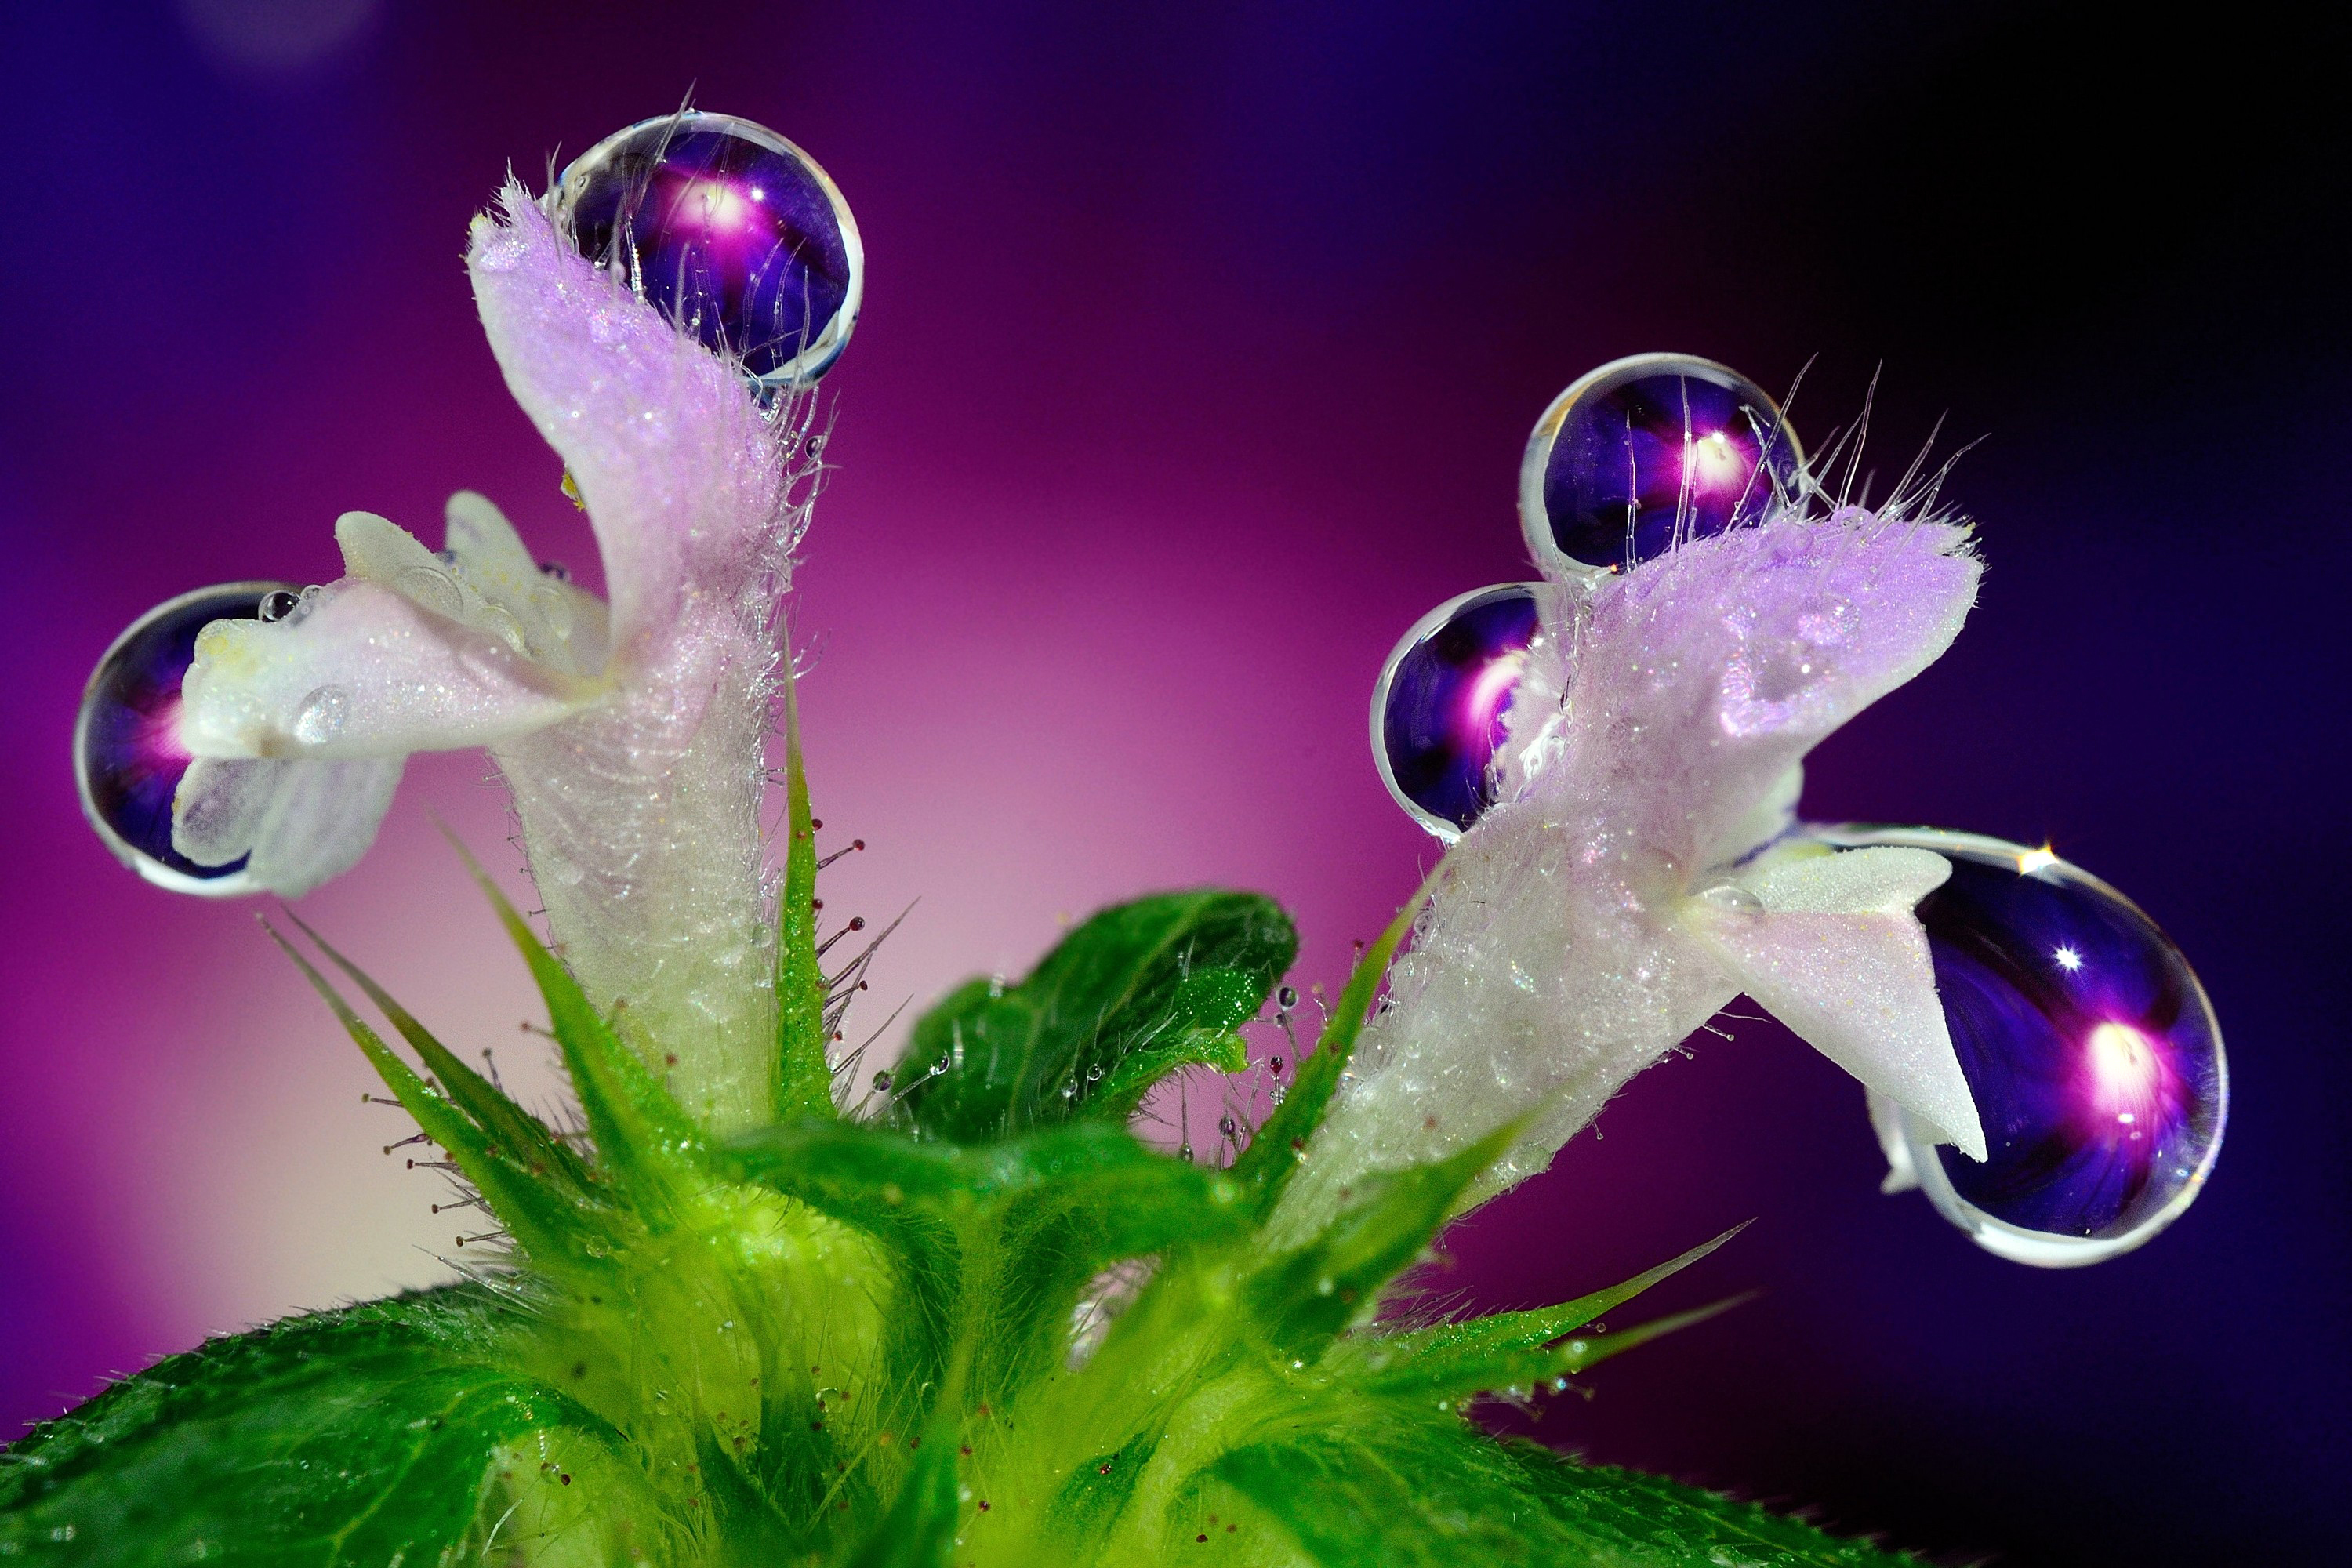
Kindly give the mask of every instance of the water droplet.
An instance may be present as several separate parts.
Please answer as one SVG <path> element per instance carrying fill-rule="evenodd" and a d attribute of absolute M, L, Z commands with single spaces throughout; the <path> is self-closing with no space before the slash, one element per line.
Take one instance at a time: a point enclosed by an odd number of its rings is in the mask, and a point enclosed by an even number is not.
<path fill-rule="evenodd" d="M 1451 839 L 1477 818 L 1496 797 L 1492 762 L 1506 737 L 1509 702 L 1541 624 L 1533 586 L 1511 584 L 1459 595 L 1426 616 L 1395 646 L 1375 687 L 1371 714 L 1373 750 L 1383 781 L 1406 811 L 1440 838 Z"/>
<path fill-rule="evenodd" d="M 553 197 L 583 255 L 635 279 L 646 298 L 708 346 L 735 354 L 764 390 L 810 384 L 837 358 L 854 325 L 862 295 L 863 247 L 848 206 L 829 177 L 794 144 L 750 120 L 688 110 L 641 122 L 605 139 L 565 169 Z"/>
<path fill-rule="evenodd" d="M 256 617 L 264 622 L 274 623 L 282 620 L 293 614 L 302 601 L 300 595 L 289 588 L 275 588 L 260 595 L 257 605 Z"/>
<path fill-rule="evenodd" d="M 1279 1006 L 1285 1010 L 1295 1008 L 1299 1003 L 1299 994 L 1294 987 L 1286 984 L 1280 986 L 1276 994 Z"/>
<path fill-rule="evenodd" d="M 887 1071 L 878 1071 L 874 1075 L 872 1082 L 873 1089 L 877 1091 L 887 1092 L 891 1087 L 891 1074 Z"/>
<path fill-rule="evenodd" d="M 2227 1068 L 2218 1025 L 2202 986 L 2182 954 L 2147 917 L 2116 890 L 2056 856 L 1999 839 L 1933 829 L 1829 828 L 1818 832 L 1838 845 L 1895 844 L 1934 849 L 1953 862 L 1952 878 L 1919 903 L 1948 1023 L 1988 1139 L 1990 1160 L 1979 1164 L 1903 1118 L 1914 1165 L 1936 1206 L 1987 1249 L 2018 1261 L 2060 1267 L 2096 1261 L 2144 1244 L 2192 1203 L 2218 1153 L 2227 1113 Z"/>
<path fill-rule="evenodd" d="M 1626 568 L 1655 557 L 1677 542 L 1706 537 L 1765 515 L 1777 490 L 1793 486 L 1802 460 L 1798 444 L 1770 396 L 1727 367 L 1692 356 L 1652 353 L 1613 362 L 1586 374 L 1556 398 L 1535 426 L 1521 469 L 1522 530 L 1538 560 L 1551 567 Z"/>
<path fill-rule="evenodd" d="M 109 647 L 86 687 L 73 740 L 77 784 L 85 814 L 109 848 L 149 881 L 177 891 L 226 896 L 251 891 L 243 859 L 219 867 L 197 866 L 171 847 L 173 794 L 193 759 L 179 736 L 182 685 L 201 628 L 217 619 L 256 619 L 263 600 L 300 602 L 287 584 L 247 581 L 198 591 L 172 599 L 141 617 Z"/>
<path fill-rule="evenodd" d="M 1229 1139 L 1234 1138 L 1238 1131 L 1238 1123 L 1232 1115 L 1221 1116 L 1218 1124 L 1218 1130 L 1221 1136 Z"/>
<path fill-rule="evenodd" d="M 306 696 L 296 711 L 291 726 L 292 738 L 304 746 L 316 746 L 327 743 L 340 734 L 347 716 L 350 704 L 349 695 L 341 688 L 330 685 L 315 689 Z"/>
<path fill-rule="evenodd" d="M 1758 894 L 1735 881 L 1725 880 L 1704 889 L 1698 896 L 1719 908 L 1745 913 L 1761 912 L 1764 907 Z"/>
<path fill-rule="evenodd" d="M 1097 1083 L 1104 1078 L 1104 1068 L 1099 1064 L 1095 1064 L 1088 1067 L 1085 1075 L 1087 1083 Z"/>
<path fill-rule="evenodd" d="M 1188 1141 L 1181 1144 L 1177 1152 L 1178 1158 L 1184 1163 L 1191 1163 L 1194 1159 L 1194 1150 Z"/>

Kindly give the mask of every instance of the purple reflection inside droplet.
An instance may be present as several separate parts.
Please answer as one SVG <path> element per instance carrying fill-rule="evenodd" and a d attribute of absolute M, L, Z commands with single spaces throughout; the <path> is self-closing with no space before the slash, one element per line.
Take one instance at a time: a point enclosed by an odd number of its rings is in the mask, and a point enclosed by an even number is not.
<path fill-rule="evenodd" d="M 752 375 L 764 377 L 790 369 L 804 379 L 823 370 L 824 363 L 793 363 L 816 347 L 850 297 L 855 257 L 833 194 L 814 169 L 772 133 L 730 117 L 690 113 L 638 126 L 595 150 L 563 178 L 563 200 L 579 249 L 601 265 L 626 267 L 632 246 L 645 296 L 709 346 L 735 353 Z"/>
<path fill-rule="evenodd" d="M 1381 720 L 1381 740 L 1390 775 L 1405 798 L 1437 818 L 1465 828 L 1492 803 L 1491 763 L 1506 735 L 1506 716 L 1539 622 L 1534 593 L 1525 585 L 1508 585 L 1468 595 L 1443 622 L 1392 656 Z"/>
<path fill-rule="evenodd" d="M 1987 1135 L 1990 1158 L 1982 1165 L 1946 1146 L 1937 1155 L 1957 1194 L 1987 1215 L 2028 1230 L 2069 1237 L 2123 1236 L 2160 1213 L 2200 1175 L 2221 1133 L 2225 1086 L 2218 1039 L 2201 989 L 2179 952 L 2137 908 L 2065 864 L 2038 851 L 2009 856 L 1937 845 L 1955 865 L 1951 879 L 1919 905 L 1948 1022 Z"/>
<path fill-rule="evenodd" d="M 1542 502 L 1552 542 L 1568 558 L 1589 565 L 1622 568 L 1653 558 L 1678 541 L 1704 537 L 1759 517 L 1798 474 L 1797 448 L 1770 399 L 1751 383 L 1706 361 L 1645 355 L 1642 360 L 1582 388 L 1562 416 L 1543 468 Z"/>
<path fill-rule="evenodd" d="M 129 849 L 184 877 L 208 881 L 235 875 L 245 862 L 204 867 L 181 857 L 172 847 L 173 797 L 193 758 L 179 736 L 182 688 L 200 630 L 214 620 L 254 617 L 260 595 L 281 585 L 265 583 L 235 584 L 186 595 L 150 614 L 119 642 L 94 673 L 85 696 L 77 739 L 79 773 L 87 809 Z"/>

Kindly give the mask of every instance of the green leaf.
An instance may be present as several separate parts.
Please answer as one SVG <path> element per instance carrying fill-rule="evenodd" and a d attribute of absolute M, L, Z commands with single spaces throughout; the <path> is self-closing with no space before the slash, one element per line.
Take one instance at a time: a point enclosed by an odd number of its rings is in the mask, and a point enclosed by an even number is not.
<path fill-rule="evenodd" d="M 1257 1316 L 1276 1349 L 1294 1355 L 1327 1343 L 1369 1310 L 1381 1287 L 1415 1261 L 1444 1223 L 1458 1194 L 1508 1147 L 1521 1128 L 1514 1121 L 1444 1161 L 1368 1176 L 1350 1193 L 1334 1219 L 1306 1246 L 1277 1257 L 1253 1273 L 1247 1287 Z"/>
<path fill-rule="evenodd" d="M 215 1557 L 284 1568 L 433 1562 L 473 1524 L 499 1448 L 527 1431 L 564 1426 L 617 1442 L 608 1427 L 562 1395 L 502 1367 L 502 1345 L 523 1315 L 468 1285 L 294 1320 L 172 1358 L 114 1386 L 70 1415 L 37 1427 L 0 1458 L 0 1553 L 89 1565 L 201 1562 Z"/>
<path fill-rule="evenodd" d="M 1398 912 L 1378 940 L 1360 957 L 1312 1053 L 1297 1066 L 1293 1083 L 1283 1101 L 1258 1129 L 1233 1168 L 1236 1177 L 1257 1188 L 1256 1211 L 1260 1218 L 1271 1214 L 1321 1121 L 1352 1053 L 1391 960 L 1410 930 L 1438 873 L 1433 869 L 1431 878 Z"/>
<path fill-rule="evenodd" d="M 1017 986 L 976 980 L 958 989 L 916 1025 L 906 1058 L 899 1105 L 918 1129 L 969 1143 L 1077 1116 L 1125 1119 L 1154 1082 L 1174 1068 L 1196 1062 L 1238 1071 L 1246 1062 L 1237 1026 L 1253 1016 L 1296 954 L 1296 930 L 1279 907 L 1260 896 L 1201 889 L 1149 898 L 1103 910 L 1075 930 Z"/>
<path fill-rule="evenodd" d="M 817 856 L 798 723 L 795 679 L 787 668 L 782 679 L 788 843 L 784 877 L 778 896 L 777 968 L 774 984 L 777 1010 L 777 1042 L 770 1097 L 775 1120 L 835 1116 L 824 1020 L 827 988 L 818 959 L 815 896 Z"/>
<path fill-rule="evenodd" d="M 1334 1348 L 1333 1356 L 1357 1364 L 1367 1391 L 1434 1398 L 1461 1397 L 1570 1374 L 1675 1329 L 1688 1326 L 1728 1307 L 1727 1301 L 1606 1336 L 1589 1336 L 1558 1346 L 1553 1343 L 1715 1251 L 1739 1232 L 1743 1225 L 1618 1285 L 1554 1307 L 1445 1322 L 1406 1332 L 1365 1336 Z"/>
<path fill-rule="evenodd" d="M 1612 1468 L 1582 1466 L 1529 1442 L 1509 1442 L 1496 1446 L 1544 1503 L 1561 1528 L 1602 1560 L 1612 1545 L 1628 1563 L 1683 1563 L 1759 1568 L 1917 1568 L 1919 1560 L 1905 1552 L 1889 1552 L 1869 1543 L 1840 1539 L 1765 1509 L 1675 1482 Z"/>
<path fill-rule="evenodd" d="M 1394 1416 L 1319 1430 L 1230 1451 L 1210 1471 L 1285 1530 L 1311 1560 L 1328 1568 L 1457 1568 L 1467 1563 L 1518 1568 L 1891 1568 L 1912 1562 L 1700 1490 L 1612 1469 L 1583 1468 L 1531 1444 L 1497 1442 L 1456 1421 Z"/>

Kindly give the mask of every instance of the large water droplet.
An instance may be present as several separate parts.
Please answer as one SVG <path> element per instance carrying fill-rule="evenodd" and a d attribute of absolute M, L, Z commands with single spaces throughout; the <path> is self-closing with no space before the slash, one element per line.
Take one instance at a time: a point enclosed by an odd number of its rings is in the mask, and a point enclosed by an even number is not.
<path fill-rule="evenodd" d="M 217 619 L 255 619 L 264 600 L 283 604 L 290 585 L 271 582 L 246 582 L 204 589 L 172 599 L 141 617 L 110 646 L 87 684 L 73 740 L 77 784 L 86 815 L 108 847 L 149 881 L 175 891 L 226 895 L 250 891 L 243 860 L 219 867 L 198 866 L 172 848 L 172 810 L 174 793 L 193 759 L 178 734 L 183 685 L 201 628 Z"/>
<path fill-rule="evenodd" d="M 1934 829 L 1847 827 L 1817 830 L 1837 845 L 1901 845 L 1932 849 L 1952 860 L 1953 875 L 1916 909 L 1929 939 L 1938 995 L 1989 1142 L 1989 1162 L 1977 1163 L 1904 1117 L 1901 1131 L 1921 1184 L 1939 1210 L 1989 1250 L 2019 1261 L 2057 1268 L 2097 1261 L 2144 1244 L 2192 1203 L 2218 1153 L 2227 1112 L 2227 1067 L 2210 1002 L 2184 956 L 2144 913 L 2113 889 L 2050 852 L 1989 837 Z"/>
<path fill-rule="evenodd" d="M 1522 465 L 1521 513 L 1524 534 L 1538 561 L 1552 567 L 1628 568 L 1664 552 L 1677 542 L 1705 537 L 1762 517 L 1780 490 L 1793 487 L 1802 460 L 1800 447 L 1771 397 L 1723 364 L 1687 355 L 1652 353 L 1613 362 L 1586 374 L 1556 398 L 1535 426 Z"/>
<path fill-rule="evenodd" d="M 829 177 L 794 144 L 751 121 L 689 110 L 645 121 L 610 136 L 570 164 L 556 186 L 552 201 L 584 256 L 633 278 L 646 298 L 707 345 L 736 355 L 764 389 L 805 385 L 822 374 L 842 353 L 856 320 L 862 292 L 863 247 L 849 208 Z"/>
<path fill-rule="evenodd" d="M 1492 760 L 1507 736 L 1506 717 L 1529 648 L 1541 632 L 1534 587 L 1509 584 L 1462 595 L 1424 616 L 1394 647 L 1375 687 L 1371 710 L 1372 747 L 1382 777 L 1395 799 L 1427 829 L 1445 840 L 1459 836 L 1496 798 Z"/>

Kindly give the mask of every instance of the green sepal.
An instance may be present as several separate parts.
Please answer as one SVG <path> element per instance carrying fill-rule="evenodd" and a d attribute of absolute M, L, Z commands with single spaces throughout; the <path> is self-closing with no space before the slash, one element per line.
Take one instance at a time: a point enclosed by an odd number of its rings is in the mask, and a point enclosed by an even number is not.
<path fill-rule="evenodd" d="M 434 1092 L 356 1013 L 326 978 L 280 933 L 264 923 L 264 928 L 329 1005 L 399 1103 L 428 1138 L 443 1148 L 524 1250 L 543 1261 L 587 1264 L 590 1226 L 583 1221 L 583 1198 L 560 1191 L 514 1156 L 494 1148 L 488 1135 L 450 1100 Z"/>
<path fill-rule="evenodd" d="M 1360 957 L 1311 1054 L 1297 1066 L 1293 1082 L 1281 1103 L 1257 1130 L 1232 1169 L 1235 1176 L 1256 1189 L 1255 1212 L 1261 1219 L 1272 1212 L 1302 1158 L 1308 1140 L 1318 1127 L 1349 1059 L 1391 959 L 1410 930 L 1438 873 L 1433 870 L 1430 879 L 1397 913 L 1377 941 Z"/>
<path fill-rule="evenodd" d="M 813 1544 L 792 1524 L 738 1463 L 707 1431 L 697 1436 L 697 1472 L 702 1483 L 702 1495 L 719 1539 L 727 1543 L 729 1561 L 744 1564 L 780 1564 L 811 1560 Z"/>
<path fill-rule="evenodd" d="M 289 910 L 284 915 L 363 993 L 416 1053 L 428 1073 L 436 1079 L 450 1100 L 491 1139 L 493 1152 L 571 1189 L 585 1193 L 592 1184 L 586 1165 L 560 1139 L 498 1087 L 461 1061 L 379 984 Z"/>
<path fill-rule="evenodd" d="M 915 1026 L 902 1068 L 899 1110 L 919 1131 L 970 1143 L 1081 1116 L 1124 1120 L 1153 1084 L 1177 1068 L 1197 1063 L 1238 1071 L 1247 1061 L 1237 1027 L 1253 1016 L 1296 955 L 1297 932 L 1281 908 L 1261 896 L 1214 890 L 1159 895 L 1104 910 L 1076 928 L 1017 986 L 977 979 L 957 989 Z"/>
<path fill-rule="evenodd" d="M 1746 1227 L 1742 1225 L 1618 1285 L 1557 1306 L 1445 1322 L 1406 1332 L 1365 1336 L 1334 1348 L 1331 1359 L 1347 1361 L 1367 1392 L 1434 1398 L 1457 1397 L 1538 1384 L 1582 1370 L 1645 1341 L 1710 1317 L 1732 1304 L 1729 1300 L 1641 1325 L 1616 1334 L 1589 1336 L 1554 1343 L 1712 1253 Z"/>
<path fill-rule="evenodd" d="M 595 1148 L 596 1163 L 602 1173 L 639 1195 L 638 1216 L 657 1228 L 667 1216 L 660 1196 L 690 1177 L 705 1141 L 701 1131 L 593 1005 L 569 971 L 538 937 L 510 901 L 460 844 L 459 852 L 525 960 L 549 1009 L 551 1028 Z"/>
<path fill-rule="evenodd" d="M 934 1429 L 917 1454 L 890 1508 L 865 1540 L 855 1544 L 838 1559 L 843 1568 L 947 1568 L 961 1510 L 953 1429 L 942 1426 Z"/>
<path fill-rule="evenodd" d="M 1445 1222 L 1459 1194 L 1508 1148 L 1521 1128 L 1514 1121 L 1442 1162 L 1367 1175 L 1356 1185 L 1328 1225 L 1304 1246 L 1278 1256 L 1251 1274 L 1247 1288 L 1260 1324 L 1276 1348 L 1291 1356 L 1319 1349 L 1370 1310 L 1381 1288 L 1417 1259 Z"/>
<path fill-rule="evenodd" d="M 771 1087 L 772 1114 L 778 1122 L 800 1117 L 832 1117 L 838 1113 L 832 1095 L 825 1022 L 827 989 L 818 955 L 815 891 L 818 859 L 798 722 L 795 679 L 788 668 L 782 679 L 787 845 L 784 873 L 777 901 L 777 966 L 774 980 L 777 1037 Z"/>
<path fill-rule="evenodd" d="M 474 1286 L 460 1286 L 293 1320 L 170 1358 L 111 1388 L 71 1415 L 38 1426 L 0 1458 L 0 1554 L 79 1564 L 139 1564 L 227 1560 L 275 1568 L 435 1563 L 473 1526 L 499 1447 L 530 1430 L 566 1426 L 614 1444 L 618 1435 L 569 1398 L 499 1365 L 506 1334 L 524 1326 L 525 1314 Z"/>

